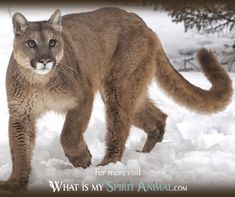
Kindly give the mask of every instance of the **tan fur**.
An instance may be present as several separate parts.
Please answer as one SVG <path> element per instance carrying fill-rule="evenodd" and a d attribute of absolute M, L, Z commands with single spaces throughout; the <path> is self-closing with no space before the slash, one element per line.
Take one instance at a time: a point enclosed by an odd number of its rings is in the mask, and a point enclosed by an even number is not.
<path fill-rule="evenodd" d="M 30 23 L 20 14 L 15 14 L 13 18 L 15 37 L 13 54 L 8 67 L 6 84 L 10 117 L 9 122 L 9 135 L 13 166 L 12 174 L 9 180 L 5 182 L 0 182 L 0 189 L 5 189 L 18 191 L 26 187 L 30 173 L 32 152 L 35 140 L 35 122 L 42 114 L 49 110 L 67 113 L 61 137 L 61 143 L 65 153 L 71 163 L 76 167 L 81 167 L 85 168 L 90 165 L 91 155 L 84 140 L 83 135 L 89 122 L 95 92 L 99 90 L 106 107 L 107 132 L 107 146 L 104 158 L 100 165 L 105 165 L 111 162 L 120 161 L 124 150 L 130 127 L 132 124 L 144 130 L 148 136 L 144 146 L 142 152 L 150 152 L 154 147 L 156 143 L 162 141 L 165 130 L 165 122 L 167 115 L 157 108 L 148 97 L 147 88 L 153 77 L 155 76 L 159 85 L 179 103 L 199 112 L 210 113 L 222 110 L 229 102 L 232 94 L 231 81 L 226 73 L 221 67 L 211 52 L 204 49 L 200 50 L 198 56 L 204 72 L 212 84 L 212 88 L 208 91 L 195 87 L 186 80 L 172 67 L 163 50 L 159 40 L 140 18 L 135 15 L 116 8 L 104 8 L 93 12 L 67 15 L 62 17 L 62 26 L 60 26 L 60 16 L 59 11 L 55 12 L 49 21 Z M 34 66 L 42 57 L 46 60 L 51 57 L 56 63 L 51 71 L 44 75 L 36 74 Z M 25 46 L 29 39 L 35 39 L 39 47 L 35 51 Z M 54 49 L 48 49 L 48 41 L 54 37 L 59 41 Z"/>
<path fill-rule="evenodd" d="M 220 65 L 214 56 L 212 52 L 209 52 L 205 49 L 199 50 L 197 56 L 202 70 L 205 74 L 208 79 L 212 84 L 211 90 L 207 91 L 195 86 L 191 84 L 185 79 L 175 70 L 166 56 L 160 44 L 159 45 L 159 49 L 157 55 L 158 65 L 156 72 L 156 77 L 157 81 L 161 88 L 165 90 L 167 94 L 173 98 L 177 102 L 189 108 L 190 109 L 200 113 L 209 114 L 217 112 L 222 110 L 230 103 L 232 95 L 232 83 L 228 75 Z"/>

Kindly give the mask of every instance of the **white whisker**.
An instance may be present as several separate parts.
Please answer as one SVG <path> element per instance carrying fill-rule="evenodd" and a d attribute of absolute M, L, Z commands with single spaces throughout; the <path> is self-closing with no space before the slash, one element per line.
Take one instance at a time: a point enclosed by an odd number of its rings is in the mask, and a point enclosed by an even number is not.
<path fill-rule="evenodd" d="M 76 82 L 72 75 L 65 70 L 65 69 L 61 67 L 60 70 L 68 79 L 71 79 L 69 80 L 73 83 L 77 83 Z"/>

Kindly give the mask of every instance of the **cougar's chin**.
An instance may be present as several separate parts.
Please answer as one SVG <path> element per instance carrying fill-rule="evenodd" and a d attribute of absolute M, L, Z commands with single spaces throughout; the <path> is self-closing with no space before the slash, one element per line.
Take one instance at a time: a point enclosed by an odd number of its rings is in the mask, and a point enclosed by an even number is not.
<path fill-rule="evenodd" d="M 41 75 L 45 75 L 49 73 L 53 68 L 53 62 L 52 62 L 45 64 L 39 63 L 38 62 L 34 68 L 35 72 Z"/>
<path fill-rule="evenodd" d="M 49 73 L 51 69 L 41 69 L 39 70 L 35 70 L 36 73 L 41 75 L 45 75 Z"/>

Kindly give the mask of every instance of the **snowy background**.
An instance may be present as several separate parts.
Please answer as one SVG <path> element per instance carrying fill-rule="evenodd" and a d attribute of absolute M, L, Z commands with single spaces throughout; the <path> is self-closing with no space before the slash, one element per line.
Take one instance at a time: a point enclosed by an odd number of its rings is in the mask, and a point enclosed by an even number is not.
<path fill-rule="evenodd" d="M 32 165 L 33 165 L 30 180 L 29 188 L 49 188 L 48 184 L 48 180 L 64 180 L 64 182 L 70 182 L 79 183 L 83 181 L 90 183 L 103 182 L 107 180 L 111 180 L 116 182 L 123 181 L 129 181 L 136 183 L 141 180 L 148 182 L 168 183 L 182 185 L 188 185 L 188 189 L 195 187 L 202 188 L 210 187 L 215 188 L 221 188 L 234 186 L 235 178 L 235 97 L 232 103 L 222 112 L 211 116 L 199 115 L 191 112 L 177 105 L 165 96 L 161 90 L 157 87 L 154 81 L 149 90 L 152 99 L 168 116 L 165 137 L 163 143 L 158 144 L 150 154 L 142 154 L 134 151 L 138 149 L 141 149 L 146 139 L 146 135 L 142 130 L 132 127 L 123 158 L 121 162 L 103 167 L 98 167 L 103 170 L 114 169 L 120 170 L 141 169 L 141 176 L 128 178 L 120 176 L 116 177 L 110 177 L 96 176 L 95 173 L 96 166 L 102 159 L 105 147 L 104 140 L 106 132 L 104 114 L 104 106 L 99 95 L 96 96 L 92 116 L 87 130 L 85 136 L 88 146 L 93 156 L 91 168 L 83 169 L 77 169 L 73 168 L 64 155 L 62 148 L 59 142 L 59 137 L 64 121 L 64 116 L 51 112 L 47 114 L 38 121 L 37 128 L 37 137 L 35 150 Z M 180 65 L 184 60 L 184 54 L 193 53 L 199 48 L 204 47 L 216 51 L 223 49 L 225 45 L 229 45 L 233 42 L 232 38 L 214 35 L 200 35 L 194 32 L 185 33 L 184 28 L 182 24 L 175 24 L 171 22 L 171 18 L 164 11 L 155 11 L 151 8 L 120 6 L 127 10 L 135 12 L 159 35 L 167 55 L 168 55 L 173 63 Z M 8 6 L 0 6 L 0 22 L 1 26 L 0 33 L 0 116 L 0 179 L 6 180 L 9 176 L 11 171 L 11 164 L 8 139 L 8 114 L 5 89 L 5 75 L 10 55 L 11 56 L 13 35 L 10 15 L 16 11 L 22 12 L 28 20 L 47 20 L 56 8 L 39 6 L 33 8 L 20 6 L 10 6 L 10 14 Z M 203 88 L 207 89 L 211 86 L 201 72 L 184 72 L 183 75 L 191 82 Z M 88 6 L 58 6 L 61 10 L 63 14 L 74 12 L 78 12 L 92 10 L 103 6 L 103 4 Z M 230 74 L 235 86 L 235 73 Z"/>

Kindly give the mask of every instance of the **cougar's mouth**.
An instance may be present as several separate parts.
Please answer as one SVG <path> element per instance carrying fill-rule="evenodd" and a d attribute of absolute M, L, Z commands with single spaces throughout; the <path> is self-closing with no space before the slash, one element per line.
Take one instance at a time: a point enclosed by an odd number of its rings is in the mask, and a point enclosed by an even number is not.
<path fill-rule="evenodd" d="M 50 63 L 45 64 L 38 62 L 34 67 L 34 69 L 38 74 L 45 75 L 50 72 L 53 68 L 54 64 L 53 62 L 48 62 Z"/>

